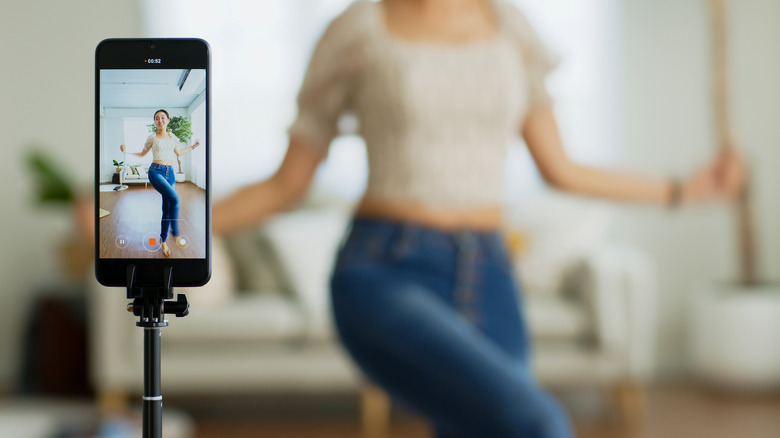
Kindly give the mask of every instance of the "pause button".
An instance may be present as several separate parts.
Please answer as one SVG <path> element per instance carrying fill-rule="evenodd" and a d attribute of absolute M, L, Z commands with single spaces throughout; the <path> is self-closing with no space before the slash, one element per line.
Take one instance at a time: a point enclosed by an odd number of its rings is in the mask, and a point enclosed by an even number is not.
<path fill-rule="evenodd" d="M 129 240 L 126 236 L 122 235 L 118 235 L 116 239 L 116 246 L 121 249 L 122 249 L 126 248 L 129 244 Z"/>

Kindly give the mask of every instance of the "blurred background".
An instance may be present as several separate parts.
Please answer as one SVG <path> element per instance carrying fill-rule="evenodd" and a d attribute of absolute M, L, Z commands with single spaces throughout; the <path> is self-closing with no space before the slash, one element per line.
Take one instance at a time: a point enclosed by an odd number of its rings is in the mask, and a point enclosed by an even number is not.
<path fill-rule="evenodd" d="M 136 436 L 141 376 L 140 331 L 125 310 L 124 291 L 96 286 L 90 266 L 91 250 L 78 226 L 78 205 L 92 195 L 94 145 L 94 47 L 107 37 L 201 37 L 212 45 L 212 140 L 213 190 L 216 197 L 271 174 L 281 162 L 287 143 L 286 129 L 295 116 L 295 97 L 312 49 L 328 22 L 348 5 L 350 0 L 280 0 L 211 2 L 206 0 L 0 1 L 0 103 L 2 143 L 0 206 L 0 437 Z M 507 160 L 506 232 L 525 290 L 536 353 L 535 368 L 542 382 L 561 396 L 572 414 L 580 436 L 770 437 L 780 433 L 780 256 L 780 174 L 775 168 L 780 162 L 780 2 L 772 0 L 733 0 L 727 11 L 731 106 L 735 136 L 750 166 L 758 283 L 740 284 L 739 236 L 733 207 L 718 204 L 670 210 L 573 198 L 547 189 L 520 141 Z M 193 313 L 164 330 L 163 367 L 167 436 L 427 436 L 426 423 L 390 402 L 358 374 L 334 339 L 327 311 L 326 280 L 351 207 L 364 190 L 367 168 L 361 138 L 347 134 L 336 139 L 304 203 L 242 235 L 214 242 L 214 279 L 204 290 L 192 290 Z M 686 176 L 717 151 L 713 113 L 711 19 L 707 0 L 517 0 L 560 63 L 548 81 L 567 152 L 580 162 L 662 176 Z"/>

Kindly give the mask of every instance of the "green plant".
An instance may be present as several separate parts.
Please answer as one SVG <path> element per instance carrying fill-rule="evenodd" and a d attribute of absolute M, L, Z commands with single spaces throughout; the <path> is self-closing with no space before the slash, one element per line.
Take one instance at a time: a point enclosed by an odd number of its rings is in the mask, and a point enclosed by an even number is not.
<path fill-rule="evenodd" d="M 39 203 L 44 204 L 52 203 L 61 204 L 72 204 L 75 199 L 75 193 L 68 179 L 63 172 L 56 161 L 50 158 L 40 149 L 33 149 L 27 158 L 28 167 L 32 173 L 37 190 L 37 198 Z"/>
<path fill-rule="evenodd" d="M 121 161 L 113 160 L 113 165 L 117 167 L 120 167 L 124 165 L 124 161 Z"/>
<path fill-rule="evenodd" d="M 170 120 L 168 127 L 171 132 L 182 142 L 189 144 L 192 136 L 191 123 L 187 118 L 180 116 L 173 116 Z M 157 127 L 153 123 L 148 125 L 150 132 L 157 133 Z"/>

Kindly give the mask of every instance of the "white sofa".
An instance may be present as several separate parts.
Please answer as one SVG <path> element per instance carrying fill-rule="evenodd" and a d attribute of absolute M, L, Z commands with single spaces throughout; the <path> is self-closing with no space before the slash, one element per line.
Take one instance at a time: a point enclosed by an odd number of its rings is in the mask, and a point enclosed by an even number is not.
<path fill-rule="evenodd" d="M 144 166 L 138 165 L 136 166 L 124 165 L 119 172 L 119 184 L 123 185 L 134 184 L 139 184 L 143 183 L 145 188 L 149 182 L 148 173 L 148 166 Z M 175 176 L 175 182 L 185 182 L 185 173 L 177 172 Z M 137 168 L 137 173 L 133 171 L 132 167 Z"/>
<path fill-rule="evenodd" d="M 136 166 L 124 165 L 119 173 L 119 183 L 122 185 L 134 184 L 138 184 L 143 183 L 145 187 L 149 183 L 148 174 L 148 167 L 144 166 Z M 137 168 L 137 173 L 132 170 Z"/>
<path fill-rule="evenodd" d="M 279 215 L 268 222 L 228 242 L 215 240 L 212 281 L 205 288 L 189 291 L 192 312 L 187 318 L 173 320 L 163 332 L 162 355 L 163 394 L 360 393 L 362 388 L 365 425 L 369 436 L 386 425 L 388 405 L 377 391 L 371 390 L 335 339 L 328 308 L 327 281 L 337 247 L 348 225 L 349 210 L 341 207 L 300 210 Z M 535 278 L 526 271 L 525 303 L 534 340 L 536 372 L 544 384 L 561 388 L 588 385 L 637 388 L 652 373 L 655 283 L 650 260 L 636 249 L 614 247 L 598 242 L 565 249 L 563 257 L 548 257 L 552 274 Z M 135 318 L 126 311 L 125 290 L 94 285 L 91 292 L 91 322 L 92 380 L 106 409 L 132 394 L 142 393 L 142 331 L 134 326 Z M 239 276 L 250 277 L 247 284 L 263 284 L 268 290 L 236 291 L 236 270 Z M 634 388 L 625 399 L 635 407 L 638 393 Z M 266 249 L 265 255 L 253 256 L 256 244 Z M 274 272 L 284 272 L 283 279 L 269 279 Z M 540 252 L 531 245 L 528 255 Z M 576 217 L 586 224 L 587 214 Z"/>

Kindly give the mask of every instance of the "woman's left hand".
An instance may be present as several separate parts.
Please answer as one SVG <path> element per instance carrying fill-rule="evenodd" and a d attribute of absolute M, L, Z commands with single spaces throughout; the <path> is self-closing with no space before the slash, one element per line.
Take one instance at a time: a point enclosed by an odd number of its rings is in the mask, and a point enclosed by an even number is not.
<path fill-rule="evenodd" d="M 199 147 L 199 140 L 196 140 L 195 144 L 192 145 L 192 149 L 195 149 L 198 145 Z"/>
<path fill-rule="evenodd" d="M 746 171 L 743 159 L 738 150 L 731 144 L 721 150 L 714 159 L 699 170 L 690 178 L 682 184 L 682 202 L 699 202 L 723 200 L 732 201 L 738 197 L 744 186 L 746 178 Z"/>

